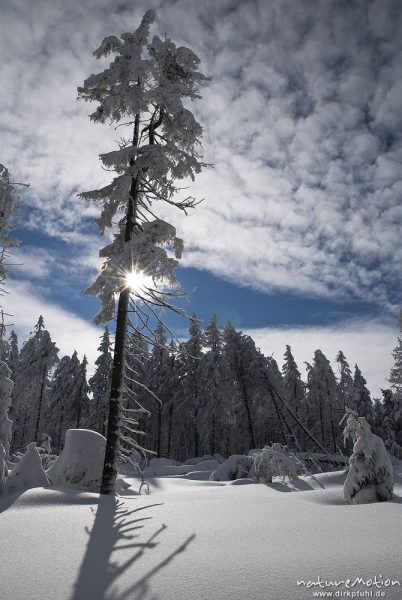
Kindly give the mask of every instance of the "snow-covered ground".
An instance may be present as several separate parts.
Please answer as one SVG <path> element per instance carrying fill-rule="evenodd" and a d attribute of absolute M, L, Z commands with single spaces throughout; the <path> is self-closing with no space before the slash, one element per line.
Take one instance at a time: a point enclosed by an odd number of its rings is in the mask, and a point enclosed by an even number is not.
<path fill-rule="evenodd" d="M 394 501 L 367 505 L 344 505 L 342 497 L 343 474 L 328 473 L 303 478 L 293 485 L 275 481 L 270 485 L 254 484 L 249 481 L 221 482 L 188 479 L 184 476 L 151 479 L 151 494 L 139 496 L 129 489 L 117 500 L 91 493 L 40 488 L 32 489 L 19 496 L 6 497 L 0 501 L 0 600 L 191 600 L 290 600 L 315 598 L 314 593 L 338 589 L 338 598 L 380 597 L 395 600 L 402 598 L 402 586 L 378 588 L 357 584 L 349 589 L 299 585 L 297 581 L 333 580 L 387 578 L 402 581 L 402 470 L 397 469 Z M 373 591 L 372 596 L 350 595 L 363 590 Z M 138 489 L 138 482 L 132 479 L 133 489 Z M 340 589 L 349 595 L 339 596 Z"/>

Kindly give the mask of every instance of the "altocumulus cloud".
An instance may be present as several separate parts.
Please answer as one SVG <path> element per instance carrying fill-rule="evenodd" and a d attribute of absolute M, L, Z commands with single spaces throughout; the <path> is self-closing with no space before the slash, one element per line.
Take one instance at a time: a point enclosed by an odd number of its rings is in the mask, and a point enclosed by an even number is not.
<path fill-rule="evenodd" d="M 215 165 L 192 184 L 191 192 L 206 199 L 192 218 L 180 219 L 178 226 L 188 249 L 183 262 L 266 292 L 278 290 L 331 298 L 358 298 L 379 304 L 384 310 L 394 310 L 401 292 L 402 246 L 400 236 L 402 221 L 401 131 L 402 7 L 399 0 L 327 0 L 230 1 L 160 0 L 154 3 L 159 19 L 157 28 L 192 48 L 203 58 L 203 69 L 214 78 L 196 111 L 205 128 L 204 155 Z M 76 88 L 89 73 L 98 69 L 90 54 L 103 36 L 132 29 L 149 3 L 139 0 L 134 7 L 118 0 L 77 2 L 13 0 L 2 8 L 0 47 L 3 59 L 0 69 L 3 90 L 0 100 L 0 126 L 4 164 L 31 181 L 29 226 L 85 247 L 87 221 L 95 212 L 76 198 L 76 191 L 93 188 L 108 180 L 97 163 L 97 154 L 111 148 L 119 134 L 105 127 L 88 124 L 89 106 L 75 102 Z"/>

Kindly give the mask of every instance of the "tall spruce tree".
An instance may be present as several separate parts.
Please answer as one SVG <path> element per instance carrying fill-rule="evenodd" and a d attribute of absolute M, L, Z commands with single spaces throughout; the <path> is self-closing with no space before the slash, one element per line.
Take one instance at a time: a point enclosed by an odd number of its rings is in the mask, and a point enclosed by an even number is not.
<path fill-rule="evenodd" d="M 222 334 L 218 326 L 216 313 L 214 311 L 208 324 L 204 330 L 203 339 L 206 350 L 200 358 L 199 370 L 198 403 L 199 407 L 198 416 L 198 423 L 197 427 L 200 433 L 200 440 L 201 454 L 213 454 L 217 452 L 222 452 L 223 418 L 222 412 L 224 399 L 223 376 L 222 345 Z"/>
<path fill-rule="evenodd" d="M 398 337 L 398 343 L 392 353 L 394 361 L 394 365 L 391 369 L 389 380 L 391 386 L 398 394 L 402 396 L 402 337 Z M 397 321 L 401 334 L 402 332 L 402 310 L 401 310 Z"/>
<path fill-rule="evenodd" d="M 15 377 L 14 402 L 14 408 L 16 416 L 16 421 L 13 438 L 13 449 L 19 449 L 33 441 L 40 442 L 42 437 L 43 417 L 47 407 L 47 400 L 49 385 L 49 372 L 58 363 L 58 349 L 51 339 L 49 332 L 45 329 L 43 317 L 40 316 L 31 337 L 25 342 L 19 354 L 18 368 Z"/>
<path fill-rule="evenodd" d="M 353 408 L 355 409 L 359 416 L 364 416 L 370 425 L 373 419 L 373 405 L 369 391 L 366 386 L 366 381 L 357 365 L 355 365 L 355 369 L 353 381 L 353 400 L 351 403 Z"/>
<path fill-rule="evenodd" d="M 282 377 L 283 375 L 282 388 L 290 407 L 301 420 L 303 422 L 307 422 L 306 395 L 305 385 L 301 378 L 300 372 L 291 351 L 291 347 L 287 344 L 284 356 L 284 362 L 282 368 Z"/>
<path fill-rule="evenodd" d="M 343 352 L 340 350 L 335 358 L 338 365 L 337 391 L 339 399 L 343 406 L 343 410 L 347 407 L 355 410 L 355 392 L 354 383 L 350 367 Z M 364 416 L 359 413 L 359 416 Z"/>
<path fill-rule="evenodd" d="M 71 368 L 71 358 L 68 356 L 63 356 L 57 366 L 54 372 L 50 387 L 49 396 L 49 404 L 46 416 L 47 432 L 51 437 L 53 441 L 53 448 L 55 453 L 59 453 L 61 449 L 65 432 L 68 427 L 66 418 L 74 387 L 74 375 L 76 371 Z M 76 364 L 72 366 L 76 368 Z"/>
<path fill-rule="evenodd" d="M 149 411 L 152 415 L 148 420 L 147 426 L 152 432 L 150 439 L 152 444 L 151 449 L 155 452 L 158 457 L 162 457 L 162 416 L 165 404 L 165 393 L 168 392 L 166 385 L 168 379 L 169 361 L 169 353 L 166 347 L 166 330 L 162 323 L 158 323 L 155 332 L 155 337 L 153 347 L 149 358 L 148 371 L 148 384 L 149 388 L 153 393 L 155 397 L 149 397 L 148 403 Z M 146 427 L 145 431 L 147 435 Z"/>
<path fill-rule="evenodd" d="M 111 350 L 110 334 L 107 325 L 98 348 L 99 355 L 95 362 L 95 373 L 89 380 L 89 386 L 92 393 L 92 401 L 90 404 L 90 424 L 91 428 L 105 436 L 111 381 L 111 376 L 113 360 Z"/>
<path fill-rule="evenodd" d="M 337 452 L 342 442 L 342 437 L 339 423 L 343 415 L 343 403 L 339 398 L 337 393 L 335 376 L 328 360 L 320 350 L 316 350 L 314 354 L 314 360 L 312 365 L 308 365 L 307 390 L 307 401 L 309 413 L 309 427 L 311 431 L 326 448 L 330 451 Z"/>
<path fill-rule="evenodd" d="M 138 29 L 134 32 L 105 38 L 94 54 L 98 59 L 114 53 L 115 57 L 107 69 L 95 75 L 91 75 L 78 90 L 80 99 L 98 102 L 98 107 L 90 118 L 95 122 L 132 123 L 130 137 L 123 140 L 119 150 L 100 155 L 105 168 L 115 170 L 116 176 L 111 184 L 99 190 L 82 194 L 84 198 L 100 202 L 103 211 L 97 222 L 101 233 L 110 226 L 117 213 L 124 212 L 113 242 L 99 253 L 105 260 L 102 272 L 88 292 L 99 297 L 102 302 L 101 312 L 96 318 L 97 322 L 107 322 L 115 315 L 115 296 L 118 295 L 118 303 L 106 454 L 101 493 L 114 493 L 122 422 L 122 403 L 125 350 L 126 345 L 131 273 L 146 274 L 154 280 L 163 279 L 173 285 L 177 284 L 174 272 L 177 261 L 167 255 L 164 245 L 170 244 L 179 258 L 183 244 L 177 237 L 173 226 L 156 218 L 150 205 L 156 200 L 165 202 L 185 211 L 195 205 L 194 199 L 174 200 L 177 180 L 195 176 L 203 166 L 197 151 L 203 130 L 189 109 L 184 107 L 183 101 L 199 99 L 199 89 L 208 79 L 198 71 L 199 59 L 190 49 L 176 46 L 169 38 L 163 40 L 156 36 L 150 42 L 150 26 L 156 17 L 154 11 L 147 11 Z M 169 306 L 167 293 L 142 288 L 140 293 L 144 303 L 140 309 L 134 304 L 133 308 L 143 320 L 143 306 Z"/>
<path fill-rule="evenodd" d="M 199 408 L 199 372 L 200 362 L 202 355 L 203 341 L 203 337 L 196 314 L 193 314 L 191 323 L 189 327 L 189 339 L 182 345 L 180 359 L 180 367 L 182 372 L 181 381 L 181 389 L 182 399 L 180 403 L 186 417 L 182 422 L 183 445 L 187 457 L 198 456 L 200 449 L 200 435 L 198 418 Z"/>

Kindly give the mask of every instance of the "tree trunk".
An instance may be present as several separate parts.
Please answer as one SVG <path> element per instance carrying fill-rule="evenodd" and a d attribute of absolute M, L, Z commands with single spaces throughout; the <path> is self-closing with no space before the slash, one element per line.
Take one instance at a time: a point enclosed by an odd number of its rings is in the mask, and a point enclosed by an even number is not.
<path fill-rule="evenodd" d="M 245 384 L 243 377 L 240 378 L 242 391 L 243 401 L 245 407 L 247 418 L 247 423 L 249 436 L 252 450 L 256 447 L 252 421 L 250 408 Z"/>
<path fill-rule="evenodd" d="M 60 453 L 61 445 L 61 440 L 63 427 L 64 419 L 64 414 L 65 410 L 64 405 L 62 407 L 60 420 L 58 434 L 57 452 L 58 454 Z"/>
<path fill-rule="evenodd" d="M 156 449 L 157 455 L 160 459 L 161 455 L 161 443 L 162 423 L 162 407 L 158 402 L 158 413 L 157 434 L 157 445 Z"/>
<path fill-rule="evenodd" d="M 124 378 L 125 349 L 126 343 L 128 310 L 131 290 L 125 286 L 120 293 L 118 303 L 114 353 L 111 388 L 109 404 L 107 439 L 101 489 L 101 494 L 114 494 L 117 476 L 120 435 L 121 403 L 121 390 Z M 128 202 L 125 231 L 125 243 L 131 240 L 136 220 L 136 209 L 138 194 L 138 176 L 131 183 Z M 139 115 L 136 115 L 134 129 L 133 146 L 137 147 L 139 138 Z"/>
<path fill-rule="evenodd" d="M 172 432 L 172 418 L 173 408 L 172 399 L 171 397 L 168 416 L 169 414 L 168 425 L 168 431 L 167 452 L 167 458 L 171 458 L 171 452 Z"/>

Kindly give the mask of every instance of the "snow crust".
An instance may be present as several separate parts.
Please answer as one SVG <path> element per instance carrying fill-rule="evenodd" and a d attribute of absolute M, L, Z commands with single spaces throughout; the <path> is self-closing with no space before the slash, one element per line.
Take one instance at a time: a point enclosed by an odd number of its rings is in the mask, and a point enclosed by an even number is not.
<path fill-rule="evenodd" d="M 106 443 L 106 439 L 102 435 L 91 430 L 79 429 L 71 429 L 66 432 L 65 445 L 60 455 L 48 470 L 47 473 L 51 481 L 54 486 L 60 486 L 69 485 L 96 491 L 99 490 L 102 475 Z"/>

